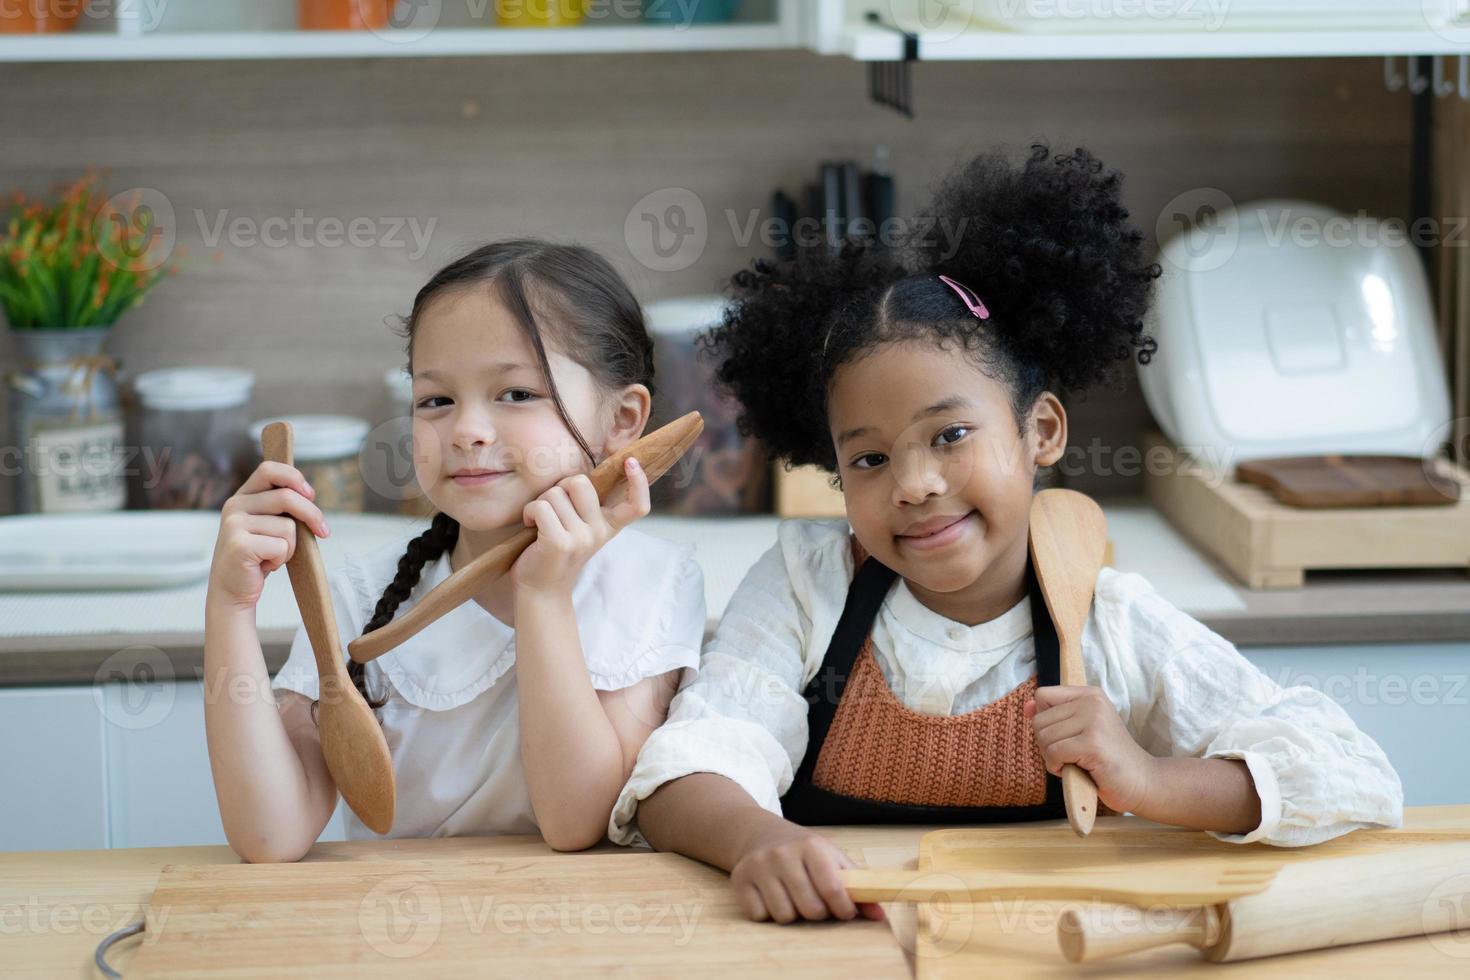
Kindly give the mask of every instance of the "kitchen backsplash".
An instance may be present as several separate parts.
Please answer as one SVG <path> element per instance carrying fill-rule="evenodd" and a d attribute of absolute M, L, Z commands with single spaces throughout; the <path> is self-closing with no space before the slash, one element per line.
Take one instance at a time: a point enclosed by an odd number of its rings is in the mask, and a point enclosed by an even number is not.
<path fill-rule="evenodd" d="M 178 365 L 234 365 L 257 373 L 251 415 L 334 411 L 372 418 L 383 409 L 383 370 L 402 362 L 401 340 L 387 327 L 436 267 L 483 240 L 525 234 L 580 241 L 605 251 L 645 301 L 718 290 L 727 275 L 768 249 L 759 236 L 772 188 L 799 189 L 820 159 L 873 160 L 876 146 L 886 146 L 902 215 L 922 204 L 933 179 L 978 149 L 1046 137 L 1059 149 L 1082 143 L 1127 174 L 1126 200 L 1150 234 L 1167 203 L 1191 188 L 1218 187 L 1239 201 L 1268 196 L 1303 196 L 1347 211 L 1406 217 L 1409 188 L 1409 104 L 1384 90 L 1378 59 L 924 64 L 915 68 L 916 120 L 869 104 L 864 65 L 800 52 L 558 57 L 0 66 L 0 188 L 37 192 L 93 166 L 110 167 L 109 189 L 155 189 L 172 206 L 185 250 L 181 271 L 120 322 L 109 346 L 129 374 Z M 1123 392 L 1094 392 L 1074 423 L 1072 443 L 1132 444 L 1149 415 L 1135 387 Z M 692 202 L 705 209 L 709 231 L 704 243 L 681 241 L 675 256 L 654 248 L 643 214 L 670 219 L 665 245 L 677 231 L 678 208 Z M 1108 472 L 1073 482 L 1095 492 L 1130 491 L 1137 478 Z M 0 514 L 14 512 L 10 479 L 2 479 Z M 13 352 L 0 349 L 0 365 L 14 367 Z M 9 424 L 0 398 L 0 433 Z"/>

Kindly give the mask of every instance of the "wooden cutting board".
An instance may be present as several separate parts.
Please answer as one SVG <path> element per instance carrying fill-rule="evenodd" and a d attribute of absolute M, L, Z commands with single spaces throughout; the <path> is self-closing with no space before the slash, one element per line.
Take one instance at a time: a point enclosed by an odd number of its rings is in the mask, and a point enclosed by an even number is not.
<path fill-rule="evenodd" d="M 149 904 L 149 930 L 126 972 L 129 980 L 148 977 L 554 976 L 616 973 L 639 977 L 686 977 L 679 951 L 696 943 L 702 962 L 736 975 L 795 970 L 820 976 L 906 975 L 904 956 L 885 922 L 825 922 L 786 927 L 748 921 L 737 906 L 726 874 L 674 854 L 634 852 L 506 859 L 309 862 L 282 865 L 166 866 Z M 814 931 L 841 929 L 842 944 L 822 944 L 839 952 L 810 963 Z"/>
<path fill-rule="evenodd" d="M 1459 499 L 1459 484 L 1442 478 L 1433 478 L 1425 460 L 1415 457 L 1380 455 L 1326 455 L 1261 459 L 1239 464 L 1236 469 L 1236 479 L 1264 487 L 1283 503 L 1303 508 L 1451 505 Z"/>
<path fill-rule="evenodd" d="M 1124 978 L 1173 975 L 1194 971 L 1219 977 L 1228 972 L 1255 977 L 1299 978 L 1303 976 L 1368 977 L 1397 975 L 1463 977 L 1470 969 L 1470 948 L 1457 958 L 1426 937 L 1299 953 L 1227 966 L 1205 962 L 1198 951 L 1181 945 L 1076 967 L 1063 960 L 1057 941 L 1056 916 L 1077 902 L 994 902 L 969 905 L 930 903 L 919 908 L 916 943 L 917 980 L 945 980 L 990 975 L 1010 977 L 1072 977 L 1080 975 Z M 1088 839 L 1077 838 L 1065 823 L 1045 828 L 954 829 L 928 833 L 920 844 L 919 869 L 929 871 L 977 867 L 1027 870 L 1116 867 L 1122 877 L 1140 863 L 1184 861 L 1213 864 L 1309 861 L 1354 854 L 1377 853 L 1420 843 L 1470 839 L 1470 828 L 1360 832 L 1305 849 L 1224 843 L 1202 833 L 1173 828 L 1141 829 L 1118 818 L 1102 817 Z M 1467 947 L 1466 937 L 1450 937 L 1449 946 Z"/>

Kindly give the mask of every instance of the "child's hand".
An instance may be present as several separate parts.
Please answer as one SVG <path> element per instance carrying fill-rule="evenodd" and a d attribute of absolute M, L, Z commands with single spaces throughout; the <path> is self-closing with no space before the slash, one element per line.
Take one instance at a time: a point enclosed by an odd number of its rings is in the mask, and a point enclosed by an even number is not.
<path fill-rule="evenodd" d="M 1157 760 L 1134 741 L 1113 705 L 1098 688 L 1078 686 L 1037 687 L 1034 701 L 1025 704 L 1024 712 L 1031 722 L 1048 771 L 1057 776 L 1065 764 L 1074 764 L 1087 771 L 1097 786 L 1099 801 L 1117 813 L 1136 812 L 1144 803 Z"/>
<path fill-rule="evenodd" d="M 869 919 L 884 919 L 883 909 L 876 903 L 854 903 L 848 895 L 840 876 L 841 869 L 856 867 L 845 853 L 828 839 L 800 825 L 784 821 L 752 839 L 731 872 L 731 880 L 738 900 L 746 915 L 754 921 L 773 920 L 784 925 L 798 919 L 821 920 L 832 916 L 849 921 L 860 914 Z"/>
<path fill-rule="evenodd" d="M 649 513 L 651 506 L 647 473 L 631 456 L 625 463 L 627 496 L 614 506 L 604 509 L 588 476 L 580 474 L 564 479 L 527 505 L 523 512 L 523 523 L 537 528 L 538 537 L 512 566 L 512 579 L 519 595 L 521 590 L 570 594 L 578 574 L 586 561 L 623 528 Z"/>
<path fill-rule="evenodd" d="M 209 580 L 209 596 L 241 606 L 255 607 L 259 599 L 266 575 L 285 564 L 294 555 L 297 528 L 293 517 L 301 520 L 321 538 L 329 533 L 323 513 L 313 502 L 315 493 L 299 470 L 282 462 L 262 461 L 237 492 L 222 504 L 220 525 Z"/>

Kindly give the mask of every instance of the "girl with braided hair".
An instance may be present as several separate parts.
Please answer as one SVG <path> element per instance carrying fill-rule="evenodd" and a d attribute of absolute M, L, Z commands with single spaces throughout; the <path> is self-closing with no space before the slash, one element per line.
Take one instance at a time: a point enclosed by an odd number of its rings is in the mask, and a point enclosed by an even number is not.
<path fill-rule="evenodd" d="M 645 840 L 725 869 L 748 916 L 779 921 L 882 914 L 875 905 L 858 909 L 843 888 L 840 871 L 853 861 L 812 826 L 869 823 L 972 824 L 1062 818 L 1059 772 L 1068 763 L 1089 771 L 1104 806 L 1242 842 L 1305 845 L 1361 827 L 1398 824 L 1403 800 L 1399 780 L 1380 748 L 1320 691 L 1278 687 L 1222 638 L 1164 600 L 1140 575 L 1102 568 L 1081 643 L 1088 687 L 1059 684 L 1058 639 L 1028 559 L 1028 519 L 1038 473 L 1059 463 L 1068 442 L 1064 396 L 1080 393 L 1155 350 L 1143 324 L 1156 268 L 1120 200 L 1120 177 L 1083 149 L 1059 156 L 1038 145 L 1018 164 L 999 151 L 979 156 L 942 184 L 923 231 L 895 255 L 852 242 L 844 252 L 757 263 L 734 277 L 736 303 L 708 339 L 721 379 L 743 406 L 742 426 L 788 463 L 819 465 L 834 474 L 845 499 L 847 522 L 787 521 L 731 599 L 696 677 L 675 697 L 666 723 L 648 741 L 614 811 L 614 841 Z M 957 241 L 934 238 L 933 228 L 955 229 Z"/>
<path fill-rule="evenodd" d="M 649 733 L 662 721 L 682 670 L 696 666 L 705 625 L 703 578 L 691 551 L 627 528 L 650 510 L 648 479 L 633 461 L 628 465 L 626 499 L 603 508 L 587 475 L 597 462 L 640 437 L 648 419 L 653 380 L 652 343 L 633 294 L 608 261 L 582 247 L 515 239 L 484 246 L 441 270 L 420 291 L 403 326 L 413 390 L 413 456 L 418 483 L 437 510 L 427 527 L 365 554 L 348 555 L 330 584 L 342 644 L 386 625 L 453 572 L 530 525 L 539 535 L 502 579 L 369 665 L 348 664 L 353 682 L 378 713 L 393 759 L 398 799 L 391 837 L 540 833 L 557 850 L 582 849 L 604 838 L 615 799 Z M 222 821 L 231 846 L 247 861 L 291 861 L 303 856 L 329 820 L 339 797 L 323 758 L 314 718 L 318 681 L 308 637 L 299 629 L 284 667 L 269 681 L 253 618 L 265 576 L 287 562 L 295 547 L 295 517 L 321 538 L 330 533 L 310 487 L 296 468 L 265 461 L 224 506 L 207 597 L 205 666 L 208 691 L 271 690 L 275 697 L 207 699 L 206 729 Z M 373 836 L 349 811 L 348 837 Z"/>

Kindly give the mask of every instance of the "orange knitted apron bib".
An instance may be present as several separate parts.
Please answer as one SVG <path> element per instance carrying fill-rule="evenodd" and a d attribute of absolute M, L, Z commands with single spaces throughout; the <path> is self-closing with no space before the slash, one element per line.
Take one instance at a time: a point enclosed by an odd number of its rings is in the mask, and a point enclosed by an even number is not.
<path fill-rule="evenodd" d="M 1047 772 L 1023 707 L 1037 688 L 1059 684 L 1059 642 L 1029 561 L 1027 575 L 1038 673 L 996 701 L 960 716 L 932 716 L 909 710 L 890 689 L 872 653 L 871 626 L 898 575 L 865 553 L 854 537 L 852 544 L 856 571 L 823 664 L 806 689 L 809 737 L 806 752 L 792 785 L 781 801 L 784 817 L 804 825 L 883 823 L 986 823 L 1065 818 L 1060 780 Z"/>

